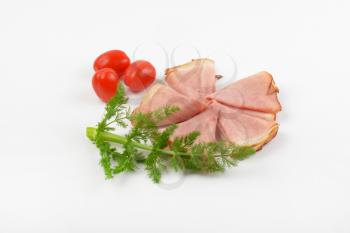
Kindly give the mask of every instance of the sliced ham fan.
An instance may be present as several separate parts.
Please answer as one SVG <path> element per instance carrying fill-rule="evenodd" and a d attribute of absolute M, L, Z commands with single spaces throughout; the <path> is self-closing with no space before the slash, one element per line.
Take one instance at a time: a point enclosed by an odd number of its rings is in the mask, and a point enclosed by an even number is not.
<path fill-rule="evenodd" d="M 183 95 L 175 91 L 169 87 L 161 84 L 155 84 L 144 97 L 141 102 L 138 108 L 135 109 L 134 112 L 140 111 L 145 113 L 154 111 L 160 108 L 168 106 L 176 106 L 180 108 L 180 111 L 173 114 L 167 119 L 159 123 L 159 126 L 163 126 L 184 121 L 203 111 L 207 106 L 201 102 Z"/>
<path fill-rule="evenodd" d="M 282 109 L 277 96 L 278 90 L 271 75 L 266 72 L 261 72 L 233 83 L 222 90 L 215 92 L 215 75 L 214 62 L 209 59 L 198 59 L 180 66 L 167 69 L 165 79 L 168 86 L 157 84 L 146 94 L 140 105 L 135 111 L 146 112 L 150 112 L 165 106 L 177 106 L 182 110 L 173 115 L 168 119 L 160 123 L 159 126 L 164 126 L 173 123 L 179 123 L 177 128 L 172 136 L 172 141 L 175 137 L 184 136 L 194 131 L 199 131 L 200 135 L 196 142 L 209 142 L 219 140 L 226 140 L 241 146 L 251 146 L 258 150 L 273 138 L 277 133 L 279 125 L 276 121 L 276 114 Z"/>
<path fill-rule="evenodd" d="M 252 76 L 239 80 L 235 82 L 223 89 L 208 97 L 210 99 L 214 99 L 219 102 L 228 105 L 239 108 L 246 109 L 263 112 L 272 113 L 276 113 L 281 111 L 281 106 L 277 98 L 278 88 L 276 87 L 271 75 L 266 72 L 261 72 Z"/>
<path fill-rule="evenodd" d="M 199 99 L 203 99 L 210 94 L 215 93 L 215 81 L 216 83 L 214 63 L 211 59 L 198 59 L 185 64 L 171 68 L 167 69 L 166 72 L 165 80 L 169 86 L 180 93 L 192 98 Z"/>

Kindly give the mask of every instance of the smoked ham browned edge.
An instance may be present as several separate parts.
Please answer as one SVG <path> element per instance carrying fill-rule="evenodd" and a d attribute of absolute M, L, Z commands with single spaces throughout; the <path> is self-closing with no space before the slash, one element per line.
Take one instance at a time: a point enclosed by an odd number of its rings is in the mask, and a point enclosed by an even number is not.
<path fill-rule="evenodd" d="M 272 77 L 272 81 L 270 86 L 269 93 L 267 94 L 272 94 L 276 92 L 279 93 L 279 89 L 276 85 L 274 80 Z M 265 72 L 271 76 L 271 77 L 273 76 L 269 73 L 265 71 L 263 72 Z"/>
<path fill-rule="evenodd" d="M 194 61 L 195 62 L 202 63 L 207 61 L 214 62 L 214 61 L 208 58 L 201 58 L 197 59 L 193 59 L 189 62 L 176 66 L 171 67 L 166 69 L 165 72 L 165 79 L 166 77 L 166 76 L 172 72 L 176 71 L 179 68 L 183 68 L 187 66 L 192 66 Z"/>
<path fill-rule="evenodd" d="M 195 59 L 190 62 L 177 66 L 169 68 L 166 70 L 164 79 L 168 86 L 169 86 L 176 91 L 184 95 L 201 101 L 206 102 L 206 96 L 210 95 L 216 91 L 215 86 L 216 78 L 214 61 L 210 59 L 206 58 L 200 59 Z"/>
<path fill-rule="evenodd" d="M 274 79 L 273 78 L 272 74 L 268 73 L 270 72 L 265 71 L 261 71 L 260 73 L 264 73 L 268 76 L 270 77 L 271 81 L 271 82 L 269 90 L 267 94 L 270 94 L 279 93 L 279 89 L 275 83 Z M 283 110 L 282 109 L 282 106 L 278 98 L 276 98 L 277 101 L 280 107 L 279 111 Z M 276 113 L 275 114 L 276 116 Z"/>
<path fill-rule="evenodd" d="M 260 143 L 253 145 L 251 146 L 257 151 L 261 150 L 263 146 L 269 142 L 277 135 L 279 127 L 279 126 L 278 122 L 277 125 L 273 127 L 267 135 Z"/>

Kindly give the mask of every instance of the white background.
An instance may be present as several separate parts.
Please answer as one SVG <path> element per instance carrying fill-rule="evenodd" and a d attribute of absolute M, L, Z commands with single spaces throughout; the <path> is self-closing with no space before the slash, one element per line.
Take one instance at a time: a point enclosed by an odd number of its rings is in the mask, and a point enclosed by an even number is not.
<path fill-rule="evenodd" d="M 203 1 L 93 1 L 12 1 L 0 0 L 0 233 L 25 232 L 165 232 L 199 231 L 204 232 L 350 232 L 350 178 L 349 127 L 350 71 L 349 67 L 350 41 L 350 2 L 345 0 L 301 1 L 214 1 L 210 4 Z M 217 64 L 225 68 L 219 60 L 227 53 L 237 62 L 239 79 L 264 69 L 272 73 L 279 88 L 283 111 L 278 117 L 281 127 L 278 136 L 258 154 L 223 174 L 214 176 L 189 175 L 183 178 L 176 176 L 165 177 L 165 182 L 181 181 L 175 186 L 159 186 L 151 183 L 142 170 L 134 174 L 120 176 L 111 181 L 106 181 L 102 170 L 98 165 L 99 156 L 97 150 L 85 137 L 85 127 L 93 125 L 99 120 L 103 111 L 103 105 L 96 97 L 91 88 L 92 64 L 95 57 L 105 50 L 122 48 L 131 56 L 139 44 L 145 45 L 144 57 L 154 62 L 160 75 L 167 64 L 161 57 L 161 44 L 169 55 L 176 46 L 189 55 L 180 59 L 191 59 L 195 47 L 204 57 L 211 53 L 218 54 Z"/>

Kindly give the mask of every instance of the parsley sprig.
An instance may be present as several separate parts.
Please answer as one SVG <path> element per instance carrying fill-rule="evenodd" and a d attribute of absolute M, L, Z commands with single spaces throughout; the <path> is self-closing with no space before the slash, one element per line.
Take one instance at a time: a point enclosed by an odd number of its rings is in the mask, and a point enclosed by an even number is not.
<path fill-rule="evenodd" d="M 87 127 L 86 133 L 88 138 L 94 143 L 99 150 L 101 158 L 100 163 L 104 170 L 107 179 L 111 179 L 117 174 L 124 172 L 133 172 L 137 167 L 137 163 L 143 163 L 150 178 L 156 183 L 160 182 L 162 172 L 167 169 L 173 169 L 176 171 L 188 171 L 206 173 L 220 172 L 229 167 L 236 166 L 239 161 L 244 159 L 255 153 L 254 149 L 250 147 L 244 147 L 235 145 L 229 142 L 222 141 L 205 143 L 195 143 L 200 133 L 195 131 L 185 136 L 175 138 L 170 144 L 170 138 L 178 126 L 173 124 L 162 130 L 157 127 L 157 123 L 165 119 L 180 109 L 170 105 L 150 113 L 140 113 L 130 114 L 130 109 L 127 105 L 127 100 L 123 86 L 119 85 L 117 93 L 107 104 L 105 108 L 105 114 L 103 118 L 97 125 L 97 127 Z M 121 127 L 126 128 L 132 122 L 130 132 L 123 136 L 112 133 L 116 127 Z"/>

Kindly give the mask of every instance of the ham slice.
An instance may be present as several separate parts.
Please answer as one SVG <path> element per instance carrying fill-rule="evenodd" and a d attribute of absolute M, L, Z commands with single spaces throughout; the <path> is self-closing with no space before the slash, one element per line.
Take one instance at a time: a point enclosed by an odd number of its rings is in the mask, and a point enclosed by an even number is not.
<path fill-rule="evenodd" d="M 270 121 L 275 121 L 276 119 L 276 114 L 271 113 L 259 112 L 250 110 L 246 110 L 240 109 L 241 112 L 247 115 L 248 115 L 259 118 Z"/>
<path fill-rule="evenodd" d="M 169 87 L 161 84 L 155 84 L 148 92 L 144 97 L 141 102 L 138 108 L 135 109 L 134 112 L 141 112 L 145 113 L 154 111 L 160 108 L 168 106 L 177 106 L 181 110 L 173 114 L 168 118 L 157 125 L 163 126 L 184 121 L 203 111 L 207 106 L 201 102 L 183 95 L 175 91 Z"/>
<path fill-rule="evenodd" d="M 199 131 L 200 133 L 199 137 L 196 139 L 196 143 L 217 141 L 216 140 L 216 129 L 219 111 L 219 109 L 211 106 L 203 112 L 199 114 L 188 120 L 178 124 L 178 128 L 175 131 L 171 138 L 172 139 L 176 138 L 174 137 L 179 137 L 184 136 L 194 131 Z"/>
<path fill-rule="evenodd" d="M 267 120 L 260 117 L 254 116 L 244 111 L 235 109 L 216 103 L 214 103 L 215 107 L 219 110 L 220 113 L 217 125 L 220 137 L 223 140 L 227 140 L 238 145 L 245 146 L 249 146 L 253 147 L 257 150 L 261 149 L 263 145 L 270 141 L 277 133 L 279 126 L 277 122 L 271 120 Z"/>
<path fill-rule="evenodd" d="M 234 111 L 246 114 L 247 115 L 253 116 L 259 118 L 270 121 L 275 121 L 276 119 L 276 114 L 272 113 L 261 112 L 250 110 L 237 108 L 225 105 L 224 106 L 230 107 L 228 108 L 230 112 Z M 213 101 L 210 103 L 217 103 L 219 102 Z"/>
<path fill-rule="evenodd" d="M 261 112 L 274 113 L 281 111 L 281 106 L 277 98 L 278 88 L 276 87 L 272 77 L 269 73 L 265 72 L 261 72 L 251 76 L 237 81 L 223 89 L 208 97 L 208 99 L 214 99 L 219 102 L 233 107 L 257 111 Z"/>
<path fill-rule="evenodd" d="M 183 94 L 189 97 L 197 99 L 203 99 L 210 94 L 215 93 L 215 84 L 216 80 L 215 76 L 214 61 L 207 59 L 197 59 L 185 64 L 167 69 L 166 72 L 165 80 L 169 86 L 178 92 Z"/>

